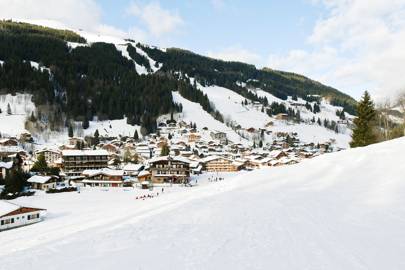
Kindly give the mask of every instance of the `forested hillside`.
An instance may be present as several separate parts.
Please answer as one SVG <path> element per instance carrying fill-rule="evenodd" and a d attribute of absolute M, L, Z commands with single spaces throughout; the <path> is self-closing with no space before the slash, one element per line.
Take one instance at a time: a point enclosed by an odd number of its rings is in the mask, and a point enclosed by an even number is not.
<path fill-rule="evenodd" d="M 254 100 L 259 98 L 253 96 L 249 91 L 238 83 L 246 83 L 248 86 L 260 88 L 284 100 L 289 96 L 297 96 L 309 101 L 312 101 L 313 96 L 317 95 L 328 98 L 332 105 L 338 105 L 344 107 L 347 112 L 355 115 L 355 108 L 356 101 L 349 96 L 331 87 L 329 87 L 298 74 L 272 70 L 267 68 L 261 70 L 252 65 L 238 62 L 228 62 L 207 57 L 202 56 L 185 50 L 174 48 L 168 49 L 164 52 L 156 48 L 152 48 L 138 44 L 138 46 L 144 50 L 153 58 L 157 61 L 163 63 L 162 71 L 179 71 L 195 78 L 205 85 L 217 85 L 231 89 L 246 97 Z"/>
<path fill-rule="evenodd" d="M 140 76 L 136 73 L 133 62 L 123 57 L 113 44 L 101 43 L 94 43 L 88 46 L 79 46 L 73 49 L 68 46 L 64 40 L 56 36 L 47 34 L 48 30 L 44 30 L 44 34 L 38 34 L 39 30 L 34 32 L 15 30 L 11 27 L 4 31 L 0 30 L 0 60 L 5 61 L 0 67 L 0 90 L 4 93 L 26 92 L 33 94 L 36 105 L 48 105 L 57 103 L 60 113 L 65 113 L 68 119 L 77 120 L 86 122 L 96 116 L 100 119 L 121 119 L 126 116 L 130 124 L 138 124 L 144 126 L 149 133 L 155 130 L 155 118 L 160 115 L 181 109 L 172 100 L 171 90 L 177 89 L 180 82 L 165 76 L 156 75 Z M 33 61 L 42 66 L 49 68 L 50 72 L 32 67 L 29 61 Z"/>
<path fill-rule="evenodd" d="M 50 127 L 61 125 L 68 126 L 70 121 L 83 121 L 83 128 L 88 127 L 88 122 L 96 117 L 100 120 L 126 118 L 129 124 L 143 126 L 148 133 L 156 130 L 156 118 L 163 114 L 182 110 L 182 106 L 173 102 L 172 91 L 178 91 L 184 97 L 199 104 L 216 119 L 222 120 L 222 114 L 214 108 L 207 96 L 195 86 L 196 81 L 203 85 L 216 85 L 226 87 L 249 99 L 264 101 L 247 88 L 252 87 L 260 88 L 282 99 L 292 96 L 298 96 L 310 101 L 317 95 L 329 98 L 332 104 L 344 106 L 346 112 L 354 114 L 355 100 L 337 90 L 296 74 L 266 69 L 258 70 L 252 65 L 236 62 L 227 62 L 198 55 L 188 51 L 177 49 L 162 50 L 126 40 L 121 44 L 114 44 L 99 42 L 87 43 L 86 39 L 72 31 L 55 29 L 23 23 L 0 21 L 0 93 L 11 93 L 22 92 L 32 94 L 35 105 L 44 108 L 49 108 L 47 119 L 64 123 L 51 123 Z M 137 70 L 136 66 L 142 66 L 146 71 L 143 76 Z M 190 77 L 197 79 L 192 83 Z"/>

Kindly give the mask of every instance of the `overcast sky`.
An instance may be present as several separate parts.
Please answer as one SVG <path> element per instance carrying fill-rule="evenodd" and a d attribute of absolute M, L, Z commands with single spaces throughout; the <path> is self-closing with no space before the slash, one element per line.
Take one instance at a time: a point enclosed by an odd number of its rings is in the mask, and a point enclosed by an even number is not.
<path fill-rule="evenodd" d="M 300 73 L 337 88 L 359 99 L 364 90 L 369 90 L 375 98 L 393 97 L 399 90 L 405 89 L 405 5 L 405 0 L 291 0 L 287 1 L 269 0 L 172 0 L 168 1 L 130 0 L 0 0 L 0 17 L 10 19 L 52 20 L 75 29 L 80 28 L 96 32 L 124 37 L 130 37 L 136 40 L 164 47 L 181 47 L 206 55 L 227 60 L 237 60 L 254 64 L 259 67 L 267 67 Z"/>

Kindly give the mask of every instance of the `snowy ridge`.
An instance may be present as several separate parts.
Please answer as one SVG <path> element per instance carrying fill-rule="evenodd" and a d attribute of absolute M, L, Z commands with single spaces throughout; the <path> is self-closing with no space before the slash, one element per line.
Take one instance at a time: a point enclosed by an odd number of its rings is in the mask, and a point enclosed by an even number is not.
<path fill-rule="evenodd" d="M 403 258 L 405 248 L 400 241 L 404 239 L 405 213 L 404 150 L 405 140 L 402 139 L 326 155 L 291 166 L 258 170 L 237 176 L 225 175 L 225 182 L 202 184 L 191 189 L 178 189 L 148 201 L 135 201 L 133 191 L 111 190 L 84 190 L 81 194 L 73 193 L 24 197 L 14 200 L 19 204 L 34 204 L 48 209 L 48 219 L 34 226 L 20 228 L 18 234 L 12 231 L 2 232 L 3 244 L 0 248 L 3 269 L 22 269 L 29 265 L 31 269 L 51 269 L 57 263 L 60 270 L 82 268 L 111 269 L 119 264 L 120 269 L 133 269 L 134 263 L 141 269 L 320 269 L 402 269 L 405 265 Z"/>

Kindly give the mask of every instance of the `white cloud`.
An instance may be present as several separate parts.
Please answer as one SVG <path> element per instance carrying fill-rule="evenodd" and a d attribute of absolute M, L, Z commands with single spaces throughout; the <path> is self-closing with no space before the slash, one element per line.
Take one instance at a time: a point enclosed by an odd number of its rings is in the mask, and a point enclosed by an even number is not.
<path fill-rule="evenodd" d="M 143 5 L 133 2 L 130 6 L 128 10 L 128 14 L 133 15 L 139 18 L 146 26 L 149 32 L 155 37 L 160 37 L 167 34 L 177 31 L 179 27 L 183 25 L 184 22 L 177 12 L 163 9 L 158 2 L 153 2 Z"/>
<path fill-rule="evenodd" d="M 73 28 L 82 28 L 91 29 L 100 23 L 101 15 L 101 10 L 94 0 L 60 0 L 56 1 L 52 0 L 0 0 L 0 18 L 17 20 L 21 19 L 53 21 L 60 22 Z"/>
<path fill-rule="evenodd" d="M 308 42 L 312 49 L 308 50 L 294 50 L 284 56 L 270 56 L 268 64 L 273 67 L 299 72 L 318 79 L 353 95 L 358 98 L 365 89 L 370 90 L 378 100 L 388 96 L 393 96 L 397 91 L 405 86 L 405 78 L 403 74 L 405 59 L 405 50 L 403 46 L 405 42 L 405 0 L 370 0 L 366 1 L 360 0 L 315 0 L 318 4 L 322 3 L 328 10 L 328 15 L 317 22 L 309 38 Z"/>
<path fill-rule="evenodd" d="M 258 54 L 237 46 L 232 46 L 234 47 L 229 47 L 216 52 L 210 51 L 208 52 L 208 56 L 214 58 L 223 60 L 228 61 L 238 61 L 247 63 L 256 64 L 260 62 L 260 57 Z"/>

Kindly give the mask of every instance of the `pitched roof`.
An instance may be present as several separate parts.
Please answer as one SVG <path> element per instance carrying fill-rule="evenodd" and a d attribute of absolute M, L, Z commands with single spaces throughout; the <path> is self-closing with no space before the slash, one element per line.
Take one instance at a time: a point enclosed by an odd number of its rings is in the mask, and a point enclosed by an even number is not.
<path fill-rule="evenodd" d="M 62 153 L 63 156 L 100 156 L 104 155 L 108 156 L 109 155 L 107 151 L 99 149 L 100 150 L 63 150 Z"/>
<path fill-rule="evenodd" d="M 83 175 L 90 177 L 100 174 L 106 175 L 109 176 L 123 176 L 124 172 L 123 170 L 115 170 L 107 168 L 103 168 L 101 169 L 89 170 L 85 170 L 82 172 L 82 176 Z"/>
<path fill-rule="evenodd" d="M 0 168 L 3 168 L 8 169 L 12 168 L 13 164 L 13 162 L 11 161 L 9 162 L 0 162 Z"/>
<path fill-rule="evenodd" d="M 47 176 L 35 175 L 31 177 L 26 181 L 30 183 L 35 183 L 44 184 L 46 183 L 53 178 L 55 177 L 53 176 Z"/>
<path fill-rule="evenodd" d="M 15 204 L 0 200 L 0 217 L 1 217 L 20 208 L 21 207 Z"/>

